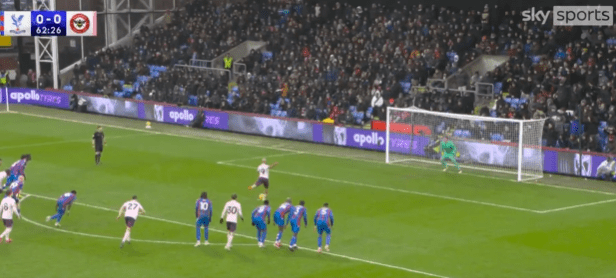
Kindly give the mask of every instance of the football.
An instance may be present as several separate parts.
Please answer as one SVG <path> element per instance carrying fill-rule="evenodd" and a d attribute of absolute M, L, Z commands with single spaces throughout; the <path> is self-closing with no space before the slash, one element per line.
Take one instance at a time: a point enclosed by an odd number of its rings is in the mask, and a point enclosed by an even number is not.
<path fill-rule="evenodd" d="M 259 195 L 259 200 L 265 200 L 266 198 L 266 194 L 263 193 Z"/>

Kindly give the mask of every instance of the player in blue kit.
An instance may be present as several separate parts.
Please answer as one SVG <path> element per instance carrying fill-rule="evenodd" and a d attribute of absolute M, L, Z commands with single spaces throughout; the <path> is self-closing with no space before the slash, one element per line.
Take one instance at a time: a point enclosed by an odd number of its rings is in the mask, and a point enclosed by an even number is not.
<path fill-rule="evenodd" d="M 267 224 L 270 224 L 271 209 L 269 205 L 269 201 L 265 200 L 263 205 L 258 207 L 253 210 L 251 220 L 252 218 L 252 225 L 257 228 L 258 247 L 263 248 L 267 232 L 267 226 L 265 222 L 265 218 L 267 217 Z"/>
<path fill-rule="evenodd" d="M 70 214 L 70 209 L 73 203 L 76 199 L 76 192 L 77 191 L 73 190 L 72 191 L 64 194 L 57 200 L 56 208 L 57 212 L 55 215 L 46 217 L 46 221 L 48 222 L 53 219 L 57 220 L 56 221 L 55 225 L 56 227 L 60 227 L 60 222 L 65 213 L 68 215 Z"/>
<path fill-rule="evenodd" d="M 24 176 L 25 179 L 25 168 L 30 160 L 31 160 L 31 155 L 29 154 L 25 154 L 21 156 L 21 159 L 12 164 L 12 165 L 9 170 L 10 174 L 6 181 L 6 183 L 3 188 L 3 189 L 10 185 L 12 183 L 18 180 L 19 176 Z"/>
<path fill-rule="evenodd" d="M 289 224 L 291 213 L 293 206 L 290 198 L 286 198 L 288 199 L 282 204 L 279 207 L 274 214 L 274 223 L 278 226 L 279 230 L 274 245 L 276 248 L 280 248 L 281 244 L 281 240 L 285 227 Z"/>
<path fill-rule="evenodd" d="M 17 180 L 11 183 L 7 191 L 10 195 L 15 201 L 17 206 L 18 212 L 21 213 L 20 209 L 19 202 L 21 198 L 21 191 L 23 190 L 24 182 L 24 176 L 19 176 Z"/>
<path fill-rule="evenodd" d="M 194 247 L 201 246 L 201 227 L 204 227 L 204 246 L 209 244 L 208 240 L 209 236 L 209 223 L 211 222 L 212 214 L 212 205 L 211 201 L 207 197 L 207 192 L 202 192 L 200 197 L 197 201 L 195 211 L 197 220 L 196 221 L 196 236 L 197 242 Z"/>
<path fill-rule="evenodd" d="M 327 203 L 325 203 L 322 208 L 318 209 L 316 213 L 314 218 L 315 230 L 319 233 L 318 242 L 318 247 L 317 252 L 322 253 L 321 245 L 322 247 L 322 235 L 324 231 L 326 234 L 326 244 L 324 249 L 329 252 L 329 247 L 331 239 L 331 228 L 333 227 L 334 221 L 333 212 L 329 208 Z"/>
<path fill-rule="evenodd" d="M 299 205 L 294 207 L 293 210 L 290 221 L 293 234 L 294 234 L 289 244 L 289 248 L 292 252 L 297 249 L 297 235 L 300 230 L 302 217 L 307 228 L 307 212 L 305 206 L 304 208 L 305 203 L 303 200 L 299 200 Z"/>

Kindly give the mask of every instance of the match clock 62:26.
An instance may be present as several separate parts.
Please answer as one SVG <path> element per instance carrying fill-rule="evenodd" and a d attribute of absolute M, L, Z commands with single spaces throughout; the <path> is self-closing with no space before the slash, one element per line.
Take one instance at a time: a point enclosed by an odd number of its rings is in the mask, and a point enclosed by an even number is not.
<path fill-rule="evenodd" d="M 66 11 L 32 11 L 31 16 L 31 36 L 67 36 L 67 26 Z"/>

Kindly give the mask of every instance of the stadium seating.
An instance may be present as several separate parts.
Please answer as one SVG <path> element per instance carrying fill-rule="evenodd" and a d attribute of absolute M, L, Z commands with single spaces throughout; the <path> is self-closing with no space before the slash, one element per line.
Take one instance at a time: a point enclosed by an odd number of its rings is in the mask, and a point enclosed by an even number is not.
<path fill-rule="evenodd" d="M 339 11 L 316 12 L 311 5 L 300 4 L 276 9 L 283 12 L 263 13 L 269 4 L 223 4 L 189 6 L 184 12 L 176 13 L 167 27 L 177 29 L 175 38 L 160 27 L 142 30 L 130 48 L 101 51 L 88 57 L 88 65 L 64 88 L 100 93 L 104 86 L 111 87 L 116 97 L 129 97 L 217 108 L 225 104 L 225 109 L 256 113 L 268 113 L 273 116 L 286 117 L 288 106 L 299 112 L 311 104 L 315 106 L 312 120 L 321 119 L 331 114 L 334 105 L 340 105 L 338 115 L 345 115 L 348 107 L 356 125 L 362 125 L 366 119 L 383 118 L 386 106 L 414 104 L 422 108 L 452 113 L 452 106 L 438 104 L 427 90 L 418 90 L 419 94 L 408 94 L 412 86 L 422 87 L 429 78 L 444 78 L 443 73 L 452 74 L 482 54 L 510 55 L 510 61 L 493 71 L 479 77 L 477 81 L 494 84 L 494 95 L 509 95 L 500 111 L 492 102 L 488 108 L 491 117 L 511 117 L 510 107 L 514 109 L 516 118 L 527 118 L 548 113 L 552 107 L 578 112 L 582 98 L 592 107 L 598 93 L 616 96 L 613 82 L 616 78 L 616 31 L 602 27 L 593 29 L 581 28 L 577 36 L 570 35 L 568 29 L 529 22 L 514 26 L 506 24 L 512 16 L 492 17 L 487 25 L 477 17 L 460 17 L 465 24 L 453 24 L 440 15 L 444 13 L 460 14 L 460 10 L 423 7 L 420 13 L 418 7 L 386 6 L 376 3 L 367 7 L 354 7 L 343 3 Z M 238 61 L 246 64 L 248 75 L 229 80 L 214 73 L 174 68 L 175 64 L 186 64 L 191 59 L 212 60 L 245 40 L 267 40 L 268 46 Z M 568 132 L 575 133 L 584 128 L 586 133 L 607 139 L 604 125 L 616 124 L 603 121 L 600 126 L 598 119 L 608 119 L 609 112 L 595 112 L 592 116 L 593 124 L 573 124 L 574 116 L 567 114 L 565 120 L 571 127 Z M 249 32 L 248 23 L 234 24 L 229 15 L 232 10 L 260 19 L 251 23 Z M 455 104 L 463 97 L 443 90 L 440 95 Z M 106 68 L 106 81 L 102 82 L 95 69 L 99 64 Z M 378 91 L 383 98 L 383 104 L 372 107 L 372 99 Z M 429 36 L 430 30 L 439 28 L 450 37 Z M 420 17 L 431 19 L 421 26 L 410 24 Z M 202 38 L 199 26 L 204 26 L 212 33 Z M 378 39 L 377 32 L 390 36 L 389 40 Z M 616 97 L 612 97 L 606 107 L 616 106 Z M 229 90 L 228 81 L 237 82 L 236 89 Z M 182 22 L 187 13 L 196 14 L 187 22 Z M 583 84 L 581 89 L 572 89 L 573 82 Z M 504 14 L 506 10 L 490 10 L 489 13 Z M 596 75 L 601 69 L 602 78 L 587 78 Z M 562 38 L 556 42 L 549 40 L 551 36 Z M 86 86 L 74 86 L 84 79 Z M 552 47 L 538 47 L 550 42 Z M 513 83 L 517 84 L 517 90 L 510 89 Z M 127 60 L 135 54 L 137 61 Z M 525 32 L 518 28 L 523 27 L 533 32 Z M 593 83 L 594 88 L 589 90 L 588 82 Z M 533 81 L 528 86 L 525 82 L 529 78 Z M 257 98 L 263 105 L 254 105 Z M 109 58 L 111 65 L 105 63 L 105 58 Z M 209 28 L 221 22 L 230 22 Z M 401 93 L 401 101 L 396 100 Z"/>

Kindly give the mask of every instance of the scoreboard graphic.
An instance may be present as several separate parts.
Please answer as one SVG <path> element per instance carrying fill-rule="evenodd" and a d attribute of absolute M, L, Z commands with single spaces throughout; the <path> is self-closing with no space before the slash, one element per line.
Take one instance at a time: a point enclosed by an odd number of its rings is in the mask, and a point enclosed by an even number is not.
<path fill-rule="evenodd" d="M 28 12 L 20 11 L 0 11 L 0 36 L 93 36 L 97 36 L 97 20 L 95 11 L 32 11 Z"/>

